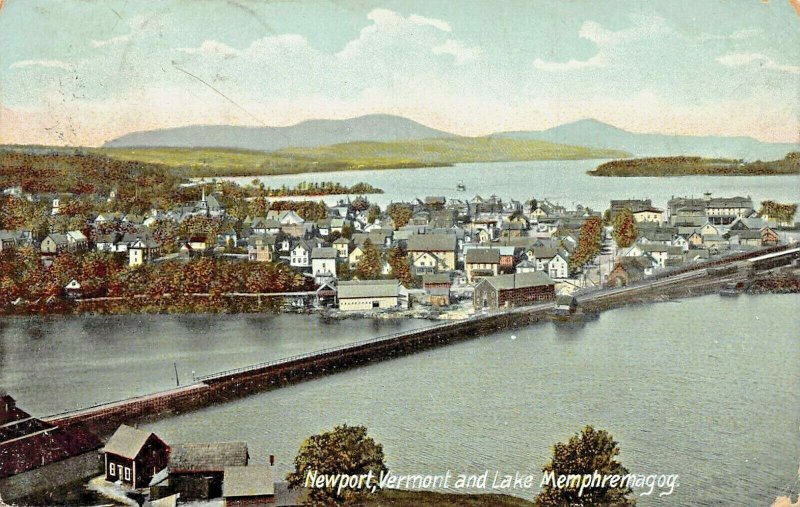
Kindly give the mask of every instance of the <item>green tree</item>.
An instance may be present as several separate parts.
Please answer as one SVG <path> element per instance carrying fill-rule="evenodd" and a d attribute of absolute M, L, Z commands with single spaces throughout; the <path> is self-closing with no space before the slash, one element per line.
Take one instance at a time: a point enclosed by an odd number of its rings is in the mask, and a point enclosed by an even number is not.
<path fill-rule="evenodd" d="M 766 219 L 773 220 L 782 225 L 792 225 L 797 211 L 797 204 L 784 204 L 769 200 L 762 202 L 758 212 L 758 216 Z"/>
<path fill-rule="evenodd" d="M 346 488 L 339 492 L 337 486 L 330 486 L 310 488 L 307 504 L 316 506 L 349 505 L 359 502 L 371 490 L 371 486 L 376 485 L 381 474 L 387 471 L 384 461 L 383 447 L 367 435 L 367 429 L 362 426 L 350 426 L 346 425 L 336 426 L 333 430 L 309 437 L 303 442 L 295 459 L 295 470 L 286 476 L 291 487 L 304 487 L 309 473 L 313 473 L 330 477 L 338 474 L 357 475 L 372 473 L 374 478 L 370 484 L 370 488 Z"/>
<path fill-rule="evenodd" d="M 567 443 L 556 443 L 553 449 L 553 457 L 543 468 L 544 475 L 553 477 L 557 480 L 559 476 L 578 475 L 593 475 L 596 471 L 600 476 L 609 475 L 624 476 L 630 472 L 615 458 L 620 453 L 617 443 L 609 433 L 604 430 L 596 430 L 591 426 L 585 426 L 582 431 L 571 436 Z M 558 487 L 549 482 L 545 485 L 535 499 L 535 505 L 542 507 L 581 506 L 594 506 L 598 505 L 623 507 L 636 505 L 632 497 L 632 489 L 623 484 L 613 488 L 607 484 L 595 487 L 587 486 L 581 491 L 582 480 L 568 483 L 563 487 Z"/>
<path fill-rule="evenodd" d="M 613 221 L 613 238 L 619 247 L 626 248 L 632 245 L 636 239 L 638 234 L 634 217 L 632 212 L 629 209 L 625 208 L 614 216 Z"/>
<path fill-rule="evenodd" d="M 372 204 L 368 210 L 367 220 L 369 224 L 373 224 L 380 216 L 381 211 L 379 206 Z"/>
<path fill-rule="evenodd" d="M 363 280 L 370 279 L 376 279 L 380 277 L 381 273 L 381 256 L 379 250 L 372 243 L 369 239 L 366 239 L 362 246 L 363 253 L 357 264 L 356 271 L 358 278 Z"/>

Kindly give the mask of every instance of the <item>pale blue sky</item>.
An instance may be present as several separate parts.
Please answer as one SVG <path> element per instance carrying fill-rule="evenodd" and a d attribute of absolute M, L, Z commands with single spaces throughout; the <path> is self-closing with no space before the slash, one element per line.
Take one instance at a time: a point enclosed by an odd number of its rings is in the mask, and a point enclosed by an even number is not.
<path fill-rule="evenodd" d="M 289 125 L 310 118 L 344 118 L 370 113 L 400 114 L 434 127 L 472 136 L 503 130 L 539 129 L 590 116 L 631 130 L 699 134 L 749 135 L 763 140 L 797 141 L 800 99 L 800 18 L 788 0 L 666 1 L 413 1 L 101 0 L 7 0 L 0 13 L 0 142 L 96 145 L 128 131 L 193 124 Z"/>

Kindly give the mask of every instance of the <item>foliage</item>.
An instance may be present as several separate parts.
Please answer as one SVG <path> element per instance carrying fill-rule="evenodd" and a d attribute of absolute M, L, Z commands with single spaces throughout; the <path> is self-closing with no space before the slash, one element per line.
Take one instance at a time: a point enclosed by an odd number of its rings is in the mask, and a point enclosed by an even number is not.
<path fill-rule="evenodd" d="M 376 279 L 380 278 L 382 265 L 380 252 L 374 244 L 367 238 L 362 245 L 363 253 L 356 266 L 356 275 L 362 280 Z"/>
<path fill-rule="evenodd" d="M 368 210 L 367 220 L 369 224 L 374 224 L 376 220 L 380 217 L 381 211 L 379 205 L 371 205 Z"/>
<path fill-rule="evenodd" d="M 285 211 L 291 210 L 295 212 L 302 218 L 307 221 L 315 221 L 323 219 L 327 217 L 327 207 L 324 202 L 306 201 L 275 201 L 270 204 L 270 210 Z"/>
<path fill-rule="evenodd" d="M 402 248 L 391 248 L 387 255 L 387 261 L 391 268 L 391 276 L 399 280 L 401 284 L 406 287 L 410 287 L 415 283 L 411 271 L 411 267 L 407 252 Z"/>
<path fill-rule="evenodd" d="M 574 271 L 579 269 L 598 255 L 601 249 L 602 243 L 602 222 L 598 217 L 590 216 L 584 222 L 581 226 L 579 234 L 578 242 L 568 260 L 569 270 Z"/>
<path fill-rule="evenodd" d="M 782 224 L 792 224 L 797 210 L 797 204 L 784 204 L 769 200 L 762 202 L 759 210 L 758 215 L 762 217 L 766 216 Z"/>
<path fill-rule="evenodd" d="M 592 474 L 625 476 L 629 472 L 615 457 L 620 453 L 617 443 L 606 430 L 596 430 L 591 426 L 585 426 L 582 431 L 571 436 L 568 442 L 555 444 L 552 459 L 542 468 L 545 474 L 554 473 L 556 478 L 560 476 Z M 625 487 L 598 486 L 584 489 L 580 497 L 579 493 L 581 485 L 579 481 L 560 488 L 549 483 L 544 486 L 534 501 L 539 507 L 584 506 L 604 505 L 609 506 L 634 506 L 636 501 L 630 498 L 632 489 Z"/>
<path fill-rule="evenodd" d="M 333 430 L 309 437 L 303 442 L 295 459 L 295 470 L 286 477 L 291 487 L 303 487 L 308 473 L 313 472 L 325 476 L 331 476 L 339 474 L 358 475 L 372 472 L 375 485 L 381 474 L 387 471 L 384 461 L 383 447 L 367 435 L 367 429 L 362 426 L 349 426 L 345 424 L 341 426 L 336 426 Z M 370 490 L 345 488 L 340 494 L 335 486 L 327 486 L 322 488 L 310 488 L 308 504 L 317 506 L 338 505 L 349 505 L 364 499 Z"/>
<path fill-rule="evenodd" d="M 399 229 L 407 225 L 413 215 L 413 210 L 409 205 L 397 203 L 393 203 L 387 208 L 387 212 L 393 222 L 395 229 Z"/>
<path fill-rule="evenodd" d="M 635 219 L 632 212 L 628 209 L 624 208 L 613 217 L 613 229 L 612 236 L 618 246 L 622 248 L 630 247 L 634 242 L 638 235 Z"/>
<path fill-rule="evenodd" d="M 788 153 L 784 159 L 766 162 L 758 161 L 747 163 L 740 160 L 726 159 L 713 159 L 697 157 L 662 157 L 616 160 L 604 163 L 588 174 L 594 176 L 646 177 L 659 176 L 717 175 L 722 176 L 745 175 L 773 175 L 800 174 L 800 155 L 796 153 Z"/>

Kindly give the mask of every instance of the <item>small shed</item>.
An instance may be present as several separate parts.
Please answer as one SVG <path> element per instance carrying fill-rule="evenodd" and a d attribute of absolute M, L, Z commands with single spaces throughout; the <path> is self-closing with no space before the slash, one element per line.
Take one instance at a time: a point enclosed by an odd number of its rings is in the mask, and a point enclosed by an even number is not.
<path fill-rule="evenodd" d="M 429 274 L 423 275 L 423 287 L 428 296 L 430 304 L 434 306 L 448 306 L 450 303 L 451 280 L 449 274 Z"/>
<path fill-rule="evenodd" d="M 174 445 L 171 450 L 168 467 L 169 471 L 169 482 L 173 492 L 180 494 L 181 501 L 206 500 L 222 496 L 222 487 L 225 468 L 235 466 L 247 466 L 249 459 L 247 444 L 243 442 L 218 442 L 216 443 L 187 443 Z"/>
<path fill-rule="evenodd" d="M 135 489 L 148 486 L 154 475 L 166 466 L 169 454 L 169 446 L 153 433 L 144 431 L 125 425 L 121 425 L 108 441 L 102 451 L 104 455 L 104 467 L 106 480 L 112 482 L 118 481 Z"/>
<path fill-rule="evenodd" d="M 224 471 L 223 496 L 225 507 L 248 507 L 275 503 L 275 488 L 271 465 L 251 465 L 249 466 L 242 466 L 226 467 Z"/>

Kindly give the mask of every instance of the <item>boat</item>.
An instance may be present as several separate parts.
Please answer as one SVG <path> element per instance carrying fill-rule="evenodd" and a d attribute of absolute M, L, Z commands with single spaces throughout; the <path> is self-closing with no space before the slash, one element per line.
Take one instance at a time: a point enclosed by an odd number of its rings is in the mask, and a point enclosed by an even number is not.
<path fill-rule="evenodd" d="M 740 295 L 743 289 L 739 284 L 732 282 L 725 285 L 719 292 L 720 296 L 731 297 L 735 297 Z"/>
<path fill-rule="evenodd" d="M 457 191 L 466 191 L 466 187 L 463 181 L 464 180 L 460 181 L 459 181 L 456 187 Z"/>

